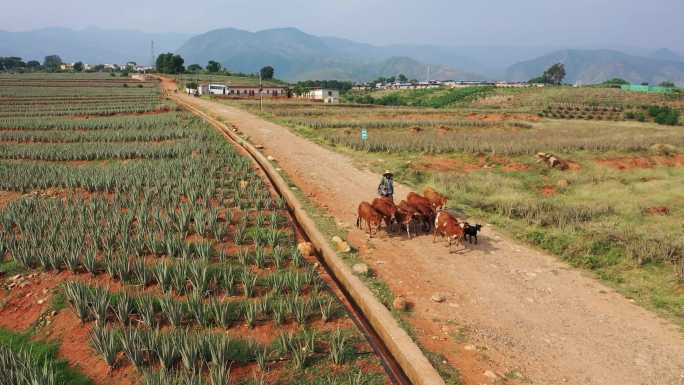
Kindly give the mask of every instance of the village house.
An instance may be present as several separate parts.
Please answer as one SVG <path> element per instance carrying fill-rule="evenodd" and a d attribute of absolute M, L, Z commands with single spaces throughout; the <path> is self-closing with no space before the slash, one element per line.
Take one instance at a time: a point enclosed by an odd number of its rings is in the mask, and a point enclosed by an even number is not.
<path fill-rule="evenodd" d="M 267 86 L 261 87 L 257 86 L 229 85 L 230 89 L 227 95 L 231 97 L 249 98 L 262 96 L 267 97 L 288 97 L 288 88 L 281 86 Z"/>
<path fill-rule="evenodd" d="M 304 93 L 299 97 L 301 98 L 319 101 L 326 103 L 332 104 L 336 104 L 340 102 L 340 95 L 338 90 L 330 89 L 318 88 L 314 88 Z"/>

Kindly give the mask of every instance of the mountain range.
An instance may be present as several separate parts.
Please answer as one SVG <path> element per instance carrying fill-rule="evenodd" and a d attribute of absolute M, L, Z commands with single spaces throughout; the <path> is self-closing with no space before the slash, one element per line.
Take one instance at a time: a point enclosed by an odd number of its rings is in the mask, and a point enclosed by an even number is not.
<path fill-rule="evenodd" d="M 308 34 L 294 28 L 271 29 L 254 33 L 231 28 L 214 30 L 191 38 L 177 50 L 189 62 L 205 63 L 211 60 L 217 60 L 231 70 L 243 72 L 252 72 L 256 69 L 269 64 L 275 67 L 279 77 L 289 80 L 322 79 L 330 79 L 364 81 L 374 79 L 380 76 L 392 76 L 403 74 L 409 78 L 425 80 L 429 76 L 436 80 L 458 79 L 471 80 L 482 79 L 484 75 L 471 73 L 443 64 L 426 64 L 407 56 L 403 56 L 387 48 L 377 48 L 370 45 L 332 37 L 320 37 Z"/>
<path fill-rule="evenodd" d="M 465 80 L 498 79 L 524 81 L 539 75 L 549 66 L 557 62 L 565 63 L 567 74 L 566 83 L 592 83 L 618 77 L 634 82 L 656 83 L 667 79 L 684 85 L 684 55 L 666 48 L 654 50 L 623 48 L 619 50 L 595 49 L 569 49 L 551 46 L 451 46 L 403 44 L 380 46 L 333 37 L 311 35 L 294 28 L 282 28 L 253 32 L 230 28 L 218 29 L 197 35 L 178 33 L 150 33 L 128 30 L 109 30 L 90 27 L 82 30 L 51 28 L 22 32 L 0 31 L 0 56 L 19 56 L 27 60 L 36 59 L 41 60 L 45 55 L 58 54 L 66 61 L 71 62 L 79 60 L 88 63 L 119 63 L 134 61 L 140 64 L 150 64 L 152 56 L 150 42 L 154 41 L 154 53 L 176 52 L 184 56 L 186 65 L 197 63 L 204 66 L 210 60 L 220 61 L 228 70 L 253 73 L 266 64 L 276 68 L 276 76 L 285 80 L 328 79 L 362 81 L 404 73 L 408 78 L 442 80 L 450 79 Z"/>
<path fill-rule="evenodd" d="M 600 50 L 560 50 L 531 60 L 518 63 L 510 67 L 507 72 L 506 78 L 516 81 L 525 81 L 540 74 L 547 68 L 555 63 L 564 63 L 566 70 L 565 82 L 570 83 L 590 84 L 599 83 L 612 78 L 622 78 L 634 83 L 644 83 L 657 84 L 664 81 L 671 81 L 678 84 L 684 84 L 684 61 L 672 51 L 664 49 L 657 50 L 649 57 L 636 56 L 617 51 L 604 49 Z"/>

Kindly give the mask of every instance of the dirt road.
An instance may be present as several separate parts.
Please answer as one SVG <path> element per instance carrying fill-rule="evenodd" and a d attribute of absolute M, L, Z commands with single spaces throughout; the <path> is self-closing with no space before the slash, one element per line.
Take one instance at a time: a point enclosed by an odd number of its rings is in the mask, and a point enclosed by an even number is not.
<path fill-rule="evenodd" d="M 490 227 L 485 228 L 480 244 L 463 253 L 449 255 L 444 244 L 433 244 L 431 235 L 408 240 L 400 236 L 382 236 L 370 240 L 358 230 L 351 230 L 350 239 L 371 267 L 391 288 L 395 295 L 402 295 L 416 306 L 407 319 L 415 328 L 421 342 L 431 350 L 444 354 L 450 363 L 461 371 L 464 384 L 523 383 L 546 384 L 619 385 L 684 385 L 684 338 L 675 326 L 636 305 L 594 279 L 551 256 L 506 238 Z M 242 110 L 205 100 L 172 93 L 174 97 L 183 98 L 209 113 L 235 125 L 255 143 L 265 145 L 265 154 L 273 156 L 278 164 L 301 189 L 347 226 L 354 224 L 356 207 L 361 200 L 371 200 L 380 177 L 368 171 L 357 169 L 349 158 L 324 148 L 298 136 L 286 128 L 266 121 Z M 441 304 L 430 300 L 434 293 L 442 293 L 446 299 Z M 396 196 L 402 197 L 409 192 L 407 187 L 398 185 Z"/>

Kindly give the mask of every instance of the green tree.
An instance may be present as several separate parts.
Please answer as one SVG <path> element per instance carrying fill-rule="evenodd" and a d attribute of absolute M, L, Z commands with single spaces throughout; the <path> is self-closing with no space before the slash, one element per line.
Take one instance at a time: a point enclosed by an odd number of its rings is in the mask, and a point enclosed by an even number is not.
<path fill-rule="evenodd" d="M 202 67 L 200 65 L 196 64 L 192 64 L 187 67 L 188 72 L 197 73 L 201 71 L 202 71 Z"/>
<path fill-rule="evenodd" d="M 56 72 L 60 67 L 63 63 L 61 58 L 57 55 L 49 55 L 44 58 L 44 62 L 43 65 L 45 69 L 49 72 Z"/>
<path fill-rule="evenodd" d="M 20 57 L 0 57 L 0 71 L 10 71 L 22 68 L 24 68 L 26 65 Z"/>
<path fill-rule="evenodd" d="M 404 74 L 400 74 L 398 77 L 398 81 L 404 83 L 408 81 L 408 79 Z"/>
<path fill-rule="evenodd" d="M 560 63 L 556 63 L 550 67 L 539 77 L 534 78 L 529 80 L 529 83 L 538 83 L 559 85 L 561 84 L 566 75 L 564 64 Z"/>
<path fill-rule="evenodd" d="M 561 84 L 566 75 L 566 71 L 563 63 L 556 63 L 544 72 L 543 77 L 546 80 L 545 83 L 558 85 Z"/>
<path fill-rule="evenodd" d="M 220 72 L 222 67 L 220 63 L 216 62 L 217 61 L 210 60 L 207 65 L 207 71 L 211 73 L 216 73 Z"/>
<path fill-rule="evenodd" d="M 84 68 L 84 64 L 80 61 L 79 61 L 75 63 L 74 63 L 73 67 L 74 71 L 78 72 L 82 72 Z"/>
<path fill-rule="evenodd" d="M 41 65 L 39 61 L 35 60 L 31 60 L 26 63 L 27 68 L 28 68 L 33 71 L 36 71 L 40 69 L 41 67 Z"/>
<path fill-rule="evenodd" d="M 156 70 L 161 73 L 170 74 L 182 73 L 185 72 L 184 59 L 179 55 L 171 53 L 166 53 L 158 55 L 156 62 Z"/>
<path fill-rule="evenodd" d="M 619 78 L 613 78 L 602 83 L 603 85 L 608 86 L 615 86 L 628 85 L 631 84 L 627 81 L 623 79 Z"/>
<path fill-rule="evenodd" d="M 266 66 L 260 69 L 261 78 L 265 80 L 269 80 L 274 78 L 274 68 L 271 66 Z"/>
<path fill-rule="evenodd" d="M 669 81 L 664 81 L 660 83 L 659 86 L 664 87 L 675 87 L 675 84 L 673 82 Z"/>

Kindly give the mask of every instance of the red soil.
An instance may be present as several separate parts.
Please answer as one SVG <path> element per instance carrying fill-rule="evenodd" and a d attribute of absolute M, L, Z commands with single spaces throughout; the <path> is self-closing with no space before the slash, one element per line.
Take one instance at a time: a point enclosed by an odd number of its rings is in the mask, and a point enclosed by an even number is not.
<path fill-rule="evenodd" d="M 21 196 L 21 194 L 17 192 L 4 191 L 0 191 L 0 208 L 4 207 Z"/>
<path fill-rule="evenodd" d="M 544 186 L 541 190 L 542 195 L 543 195 L 547 197 L 552 196 L 557 192 L 556 188 L 552 186 Z"/>
<path fill-rule="evenodd" d="M 526 164 L 516 162 L 512 162 L 510 163 L 505 165 L 503 168 L 504 171 L 509 172 L 525 171 L 529 170 L 529 166 Z"/>
<path fill-rule="evenodd" d="M 540 121 L 542 119 L 536 115 L 524 114 L 498 114 L 494 113 L 482 114 L 472 112 L 468 116 L 468 120 L 475 120 L 489 122 L 521 121 L 536 122 Z"/>
<path fill-rule="evenodd" d="M 652 207 L 648 208 L 644 211 L 649 214 L 652 215 L 659 215 L 663 216 L 665 215 L 669 215 L 670 211 L 671 210 L 667 207 L 662 206 L 660 207 Z"/>
<path fill-rule="evenodd" d="M 598 164 L 619 170 L 642 169 L 647 169 L 660 166 L 675 167 L 684 166 L 684 154 L 678 154 L 680 155 L 668 156 L 634 157 L 627 157 L 599 160 L 597 162 Z"/>
<path fill-rule="evenodd" d="M 110 372 L 108 367 L 102 358 L 94 354 L 89 344 L 89 335 L 94 323 L 81 324 L 73 312 L 67 310 L 57 313 L 45 334 L 51 339 L 56 339 L 60 341 L 59 356 L 68 360 L 71 365 L 91 379 L 96 384 L 121 385 L 133 385 L 139 382 L 140 376 L 131 364 L 125 359 L 119 359 L 119 367 Z"/>
<path fill-rule="evenodd" d="M 451 159 L 433 156 L 424 156 L 419 161 L 412 165 L 412 169 L 423 171 L 452 172 L 458 172 L 467 173 L 491 169 L 495 169 L 495 167 L 500 165 L 505 172 L 525 171 L 529 169 L 528 165 L 500 157 L 488 157 L 481 156 L 477 161 L 469 162 L 456 159 Z"/>
<path fill-rule="evenodd" d="M 27 329 L 39 319 L 40 315 L 48 309 L 50 305 L 51 290 L 55 287 L 60 280 L 59 277 L 46 274 L 33 274 L 16 280 L 17 286 L 13 288 L 2 298 L 5 303 L 0 309 L 0 327 L 7 328 L 16 331 L 23 331 Z"/>

